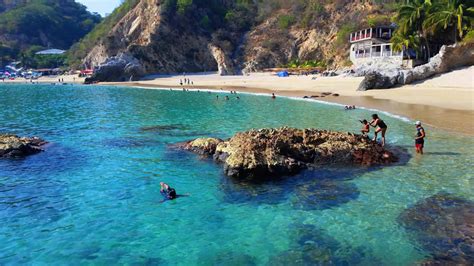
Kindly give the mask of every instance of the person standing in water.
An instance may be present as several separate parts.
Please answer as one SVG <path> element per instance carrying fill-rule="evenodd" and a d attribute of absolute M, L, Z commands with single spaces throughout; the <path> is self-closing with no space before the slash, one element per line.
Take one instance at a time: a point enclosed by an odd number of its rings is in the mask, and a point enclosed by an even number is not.
<path fill-rule="evenodd" d="M 272 99 L 276 99 L 276 97 L 275 93 L 272 93 Z"/>
<path fill-rule="evenodd" d="M 388 127 L 384 122 L 384 121 L 379 118 L 377 114 L 374 114 L 373 113 L 371 122 L 368 123 L 373 127 L 376 128 L 374 133 L 374 137 L 373 141 L 377 141 L 377 136 L 379 132 L 381 132 L 382 138 L 382 146 L 385 146 L 385 135 L 388 128 Z"/>
<path fill-rule="evenodd" d="M 417 133 L 415 137 L 415 144 L 416 152 L 420 154 L 423 154 L 424 143 L 424 139 L 426 136 L 424 128 L 422 126 L 420 121 L 417 121 L 415 124 L 417 132 Z"/>

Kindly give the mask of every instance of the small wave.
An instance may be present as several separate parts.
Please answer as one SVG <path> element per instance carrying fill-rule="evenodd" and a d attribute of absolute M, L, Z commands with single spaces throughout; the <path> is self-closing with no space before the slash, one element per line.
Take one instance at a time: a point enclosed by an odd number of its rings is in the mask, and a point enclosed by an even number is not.
<path fill-rule="evenodd" d="M 310 98 L 305 98 L 293 96 L 278 96 L 279 98 L 283 98 L 293 100 L 302 101 L 321 104 L 325 105 L 334 106 L 344 107 L 345 105 L 343 104 L 321 100 L 317 100 Z M 395 114 L 385 111 L 373 108 L 371 108 L 360 106 L 358 109 L 376 112 L 381 113 L 387 116 L 406 122 L 412 122 L 412 120 L 404 116 L 399 115 Z M 191 91 L 195 91 L 199 90 L 203 92 L 209 92 L 225 94 L 230 93 L 230 90 L 203 89 L 190 89 Z M 122 86 L 125 87 L 131 88 L 150 89 L 154 89 L 159 90 L 170 91 L 170 88 L 151 87 L 137 86 L 129 87 L 131 86 Z M 260 96 L 268 96 L 272 93 L 266 93 L 244 92 L 239 92 L 239 94 L 247 95 Z M 172 88 L 172 91 L 180 91 L 183 89 L 176 88 Z"/>

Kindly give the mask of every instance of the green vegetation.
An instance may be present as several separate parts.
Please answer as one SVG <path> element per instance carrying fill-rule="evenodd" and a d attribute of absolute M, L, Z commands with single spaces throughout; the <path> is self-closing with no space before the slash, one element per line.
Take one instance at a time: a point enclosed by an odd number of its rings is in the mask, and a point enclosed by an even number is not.
<path fill-rule="evenodd" d="M 422 47 L 427 48 L 427 53 L 424 54 L 425 58 L 431 57 L 430 46 L 431 43 L 441 43 L 446 44 L 460 41 L 468 32 L 472 31 L 474 20 L 474 1 L 470 0 L 408 0 L 405 4 L 401 5 L 397 11 L 396 21 L 399 26 L 392 40 L 394 44 L 395 49 L 400 51 L 406 48 L 411 48 L 415 50 L 419 53 Z"/>
<path fill-rule="evenodd" d="M 69 65 L 73 66 L 79 66 L 82 60 L 87 54 L 100 40 L 104 39 L 107 35 L 118 22 L 132 9 L 138 4 L 139 0 L 126 0 L 99 24 L 78 43 L 74 44 L 68 52 L 67 60 Z"/>
<path fill-rule="evenodd" d="M 325 68 L 327 67 L 327 63 L 323 61 L 312 60 L 302 61 L 301 61 L 297 59 L 290 61 L 289 63 L 282 66 L 282 67 L 287 68 L 297 68 L 301 69 L 320 68 Z"/>
<path fill-rule="evenodd" d="M 7 6 L 10 7 L 0 14 L 0 50 L 7 53 L 0 53 L 0 63 L 5 64 L 8 60 L 18 59 L 20 55 L 32 47 L 37 46 L 44 48 L 50 47 L 52 48 L 67 49 L 95 27 L 94 26 L 101 21 L 100 15 L 89 13 L 84 6 L 73 1 L 49 0 L 32 0 L 28 1 L 18 1 L 15 5 Z"/>
<path fill-rule="evenodd" d="M 278 25 L 280 29 L 288 29 L 295 21 L 295 17 L 291 15 L 281 15 L 278 19 Z"/>
<path fill-rule="evenodd" d="M 474 30 L 469 30 L 471 31 L 467 32 L 462 41 L 464 43 L 473 43 L 474 41 Z"/>
<path fill-rule="evenodd" d="M 177 0 L 177 10 L 179 14 L 183 15 L 187 12 L 186 11 L 190 9 L 193 3 L 193 0 Z"/>
<path fill-rule="evenodd" d="M 369 16 L 367 19 L 367 23 L 369 27 L 375 27 L 379 26 L 390 25 L 391 20 L 391 16 L 389 15 L 375 15 L 373 16 Z"/>
<path fill-rule="evenodd" d="M 343 46 L 347 44 L 349 39 L 350 33 L 351 33 L 357 29 L 355 25 L 353 24 L 344 24 L 339 30 L 337 34 L 336 45 L 341 46 Z"/>
<path fill-rule="evenodd" d="M 40 46 L 33 46 L 28 49 L 20 53 L 19 58 L 22 63 L 22 65 L 27 66 L 33 68 L 56 68 L 64 66 L 66 58 L 64 54 L 58 55 L 36 55 L 36 53 L 44 48 Z"/>

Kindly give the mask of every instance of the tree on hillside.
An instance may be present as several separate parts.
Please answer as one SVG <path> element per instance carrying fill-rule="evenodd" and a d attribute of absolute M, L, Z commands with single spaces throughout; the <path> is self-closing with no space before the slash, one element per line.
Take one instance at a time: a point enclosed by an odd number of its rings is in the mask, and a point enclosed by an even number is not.
<path fill-rule="evenodd" d="M 423 41 L 425 45 L 427 50 L 426 59 L 430 57 L 429 43 L 428 38 L 428 33 L 423 26 L 425 20 L 428 12 L 432 4 L 432 0 L 408 0 L 406 4 L 402 5 L 399 9 L 396 18 L 399 27 L 395 35 L 399 38 L 406 36 L 418 36 Z M 416 47 L 409 47 L 414 49 Z"/>
<path fill-rule="evenodd" d="M 24 57 L 26 51 L 33 47 L 67 49 L 95 27 L 95 25 L 101 21 L 100 15 L 88 12 L 85 6 L 74 1 L 64 0 L 21 0 L 5 7 L 10 7 L 0 13 L 0 46 L 4 50 L 10 50 L 8 54 L 0 53 L 0 60 L 4 61 L 17 60 L 20 56 Z M 5 0 L 0 0 L 0 5 L 5 2 Z"/>
<path fill-rule="evenodd" d="M 426 19 L 423 23 L 423 28 L 433 33 L 439 30 L 446 30 L 451 27 L 453 33 L 453 40 L 456 42 L 463 37 L 465 31 L 472 27 L 472 21 L 474 21 L 474 12 L 473 1 L 451 0 L 446 0 L 444 1 L 440 1 L 433 5 Z"/>
<path fill-rule="evenodd" d="M 391 41 L 392 43 L 392 47 L 395 52 L 401 52 L 407 48 L 411 48 L 412 49 L 418 54 L 421 49 L 421 41 L 418 35 L 405 35 L 401 32 L 396 32 L 393 36 Z M 409 53 L 408 56 L 411 60 L 411 56 Z"/>

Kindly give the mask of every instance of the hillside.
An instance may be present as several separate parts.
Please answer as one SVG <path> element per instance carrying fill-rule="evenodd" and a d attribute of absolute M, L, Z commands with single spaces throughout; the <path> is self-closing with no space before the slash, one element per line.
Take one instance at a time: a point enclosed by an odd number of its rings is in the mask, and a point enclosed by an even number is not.
<path fill-rule="evenodd" d="M 172 73 L 217 70 L 230 74 L 240 71 L 256 71 L 264 68 L 282 66 L 290 63 L 299 64 L 309 61 L 314 65 L 345 66 L 348 62 L 348 35 L 352 30 L 369 25 L 389 23 L 394 1 L 329 1 L 321 0 L 299 1 L 267 0 L 257 1 L 243 0 L 231 1 L 214 0 L 210 1 L 196 0 L 131 0 L 125 1 L 128 11 L 121 16 L 115 16 L 116 23 L 109 23 L 110 30 L 104 31 L 102 36 L 88 37 L 71 50 L 71 61 L 82 59 L 85 66 L 94 67 L 121 53 L 126 53 L 138 59 L 147 73 Z"/>
<path fill-rule="evenodd" d="M 19 59 L 23 54 L 38 50 L 47 47 L 63 49 L 69 49 L 72 44 L 76 42 L 93 29 L 101 20 L 99 15 L 88 12 L 84 6 L 73 1 L 65 0 L 0 0 L 0 63 L 15 59 Z"/>

